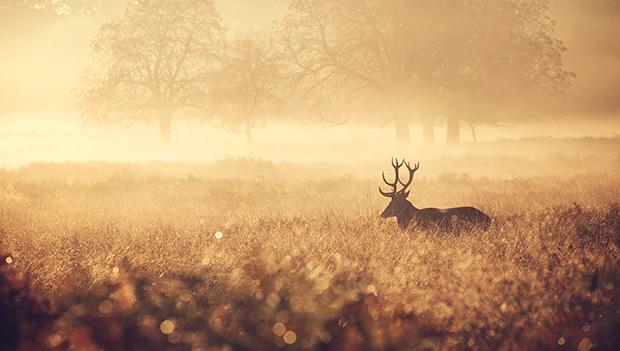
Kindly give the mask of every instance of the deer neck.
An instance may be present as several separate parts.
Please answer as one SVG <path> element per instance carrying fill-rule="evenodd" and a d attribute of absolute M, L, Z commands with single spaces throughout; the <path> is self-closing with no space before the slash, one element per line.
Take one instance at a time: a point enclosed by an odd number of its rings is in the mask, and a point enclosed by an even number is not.
<path fill-rule="evenodd" d="M 405 205 L 398 214 L 397 217 L 397 221 L 400 227 L 402 228 L 406 228 L 409 224 L 415 215 L 418 210 L 413 204 L 408 201 L 407 201 Z"/>

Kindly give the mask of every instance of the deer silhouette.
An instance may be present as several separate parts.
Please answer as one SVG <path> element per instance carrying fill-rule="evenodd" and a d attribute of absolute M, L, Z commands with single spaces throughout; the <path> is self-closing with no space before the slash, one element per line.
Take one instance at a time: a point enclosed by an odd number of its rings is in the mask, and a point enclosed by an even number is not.
<path fill-rule="evenodd" d="M 491 222 L 491 218 L 481 211 L 473 207 L 460 207 L 443 209 L 433 208 L 418 209 L 407 199 L 410 193 L 408 189 L 412 182 L 415 174 L 419 169 L 419 163 L 416 163 L 413 168 L 404 159 L 399 162 L 397 158 L 393 158 L 392 163 L 395 173 L 395 178 L 393 182 L 387 180 L 384 172 L 382 172 L 383 181 L 391 187 L 391 191 L 387 192 L 382 190 L 380 185 L 379 190 L 382 195 L 392 199 L 381 215 L 382 218 L 396 217 L 398 224 L 401 229 L 407 229 L 414 226 L 422 229 L 447 231 L 478 227 L 486 231 L 489 227 Z M 406 183 L 402 182 L 398 173 L 404 164 L 407 169 L 410 177 Z M 403 188 L 398 190 L 399 183 Z"/>

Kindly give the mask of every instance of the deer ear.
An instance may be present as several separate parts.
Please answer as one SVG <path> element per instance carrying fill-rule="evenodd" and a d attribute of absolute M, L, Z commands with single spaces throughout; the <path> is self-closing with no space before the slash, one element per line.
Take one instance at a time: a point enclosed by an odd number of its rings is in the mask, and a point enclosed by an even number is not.
<path fill-rule="evenodd" d="M 404 198 L 407 198 L 409 196 L 410 192 L 411 191 L 408 191 L 404 193 Z"/>

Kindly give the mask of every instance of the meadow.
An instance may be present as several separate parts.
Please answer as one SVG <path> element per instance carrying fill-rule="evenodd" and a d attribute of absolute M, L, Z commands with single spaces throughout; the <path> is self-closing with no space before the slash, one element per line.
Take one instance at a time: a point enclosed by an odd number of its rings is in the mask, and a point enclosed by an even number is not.
<path fill-rule="evenodd" d="M 501 165 L 488 176 L 429 172 L 414 181 L 411 198 L 416 207 L 473 205 L 494 218 L 490 229 L 453 235 L 418 230 L 400 231 L 394 220 L 382 220 L 378 215 L 388 201 L 377 193 L 380 175 L 374 163 L 347 165 L 346 172 L 332 164 L 290 165 L 248 160 L 230 160 L 213 166 L 157 164 L 98 164 L 34 165 L 17 170 L 0 172 L 0 316 L 0 349 L 43 350 L 428 350 L 620 350 L 620 178 L 617 164 L 594 164 L 596 173 L 579 166 L 583 159 L 558 157 L 559 174 L 501 176 Z M 490 159 L 478 157 L 475 164 L 482 165 Z M 539 168 L 549 167 L 549 159 L 538 164 Z"/>

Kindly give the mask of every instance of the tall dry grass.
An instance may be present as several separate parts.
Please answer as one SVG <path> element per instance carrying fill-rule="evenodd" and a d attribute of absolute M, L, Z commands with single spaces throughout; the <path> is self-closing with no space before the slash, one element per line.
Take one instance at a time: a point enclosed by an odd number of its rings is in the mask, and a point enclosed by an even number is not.
<path fill-rule="evenodd" d="M 273 179 L 206 179 L 195 176 L 116 177 L 92 182 L 65 182 L 72 172 L 60 173 L 61 177 L 25 181 L 5 173 L 0 191 L 0 245 L 5 251 L 0 292 L 6 327 L 16 338 L 0 334 L 6 348 L 113 350 L 147 349 L 238 350 L 270 350 L 276 348 L 296 350 L 458 350 L 617 349 L 620 345 L 620 252 L 620 177 L 613 175 L 496 179 L 446 175 L 416 180 L 411 197 L 417 206 L 477 205 L 494 219 L 490 231 L 465 233 L 458 236 L 416 230 L 401 232 L 395 222 L 378 219 L 378 213 L 387 202 L 376 191 L 377 181 L 345 177 L 313 181 Z"/>

